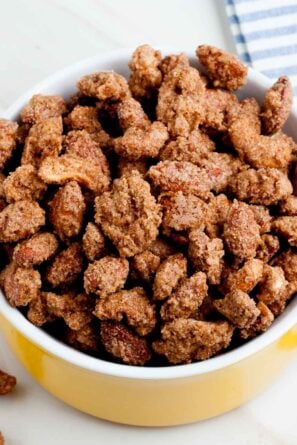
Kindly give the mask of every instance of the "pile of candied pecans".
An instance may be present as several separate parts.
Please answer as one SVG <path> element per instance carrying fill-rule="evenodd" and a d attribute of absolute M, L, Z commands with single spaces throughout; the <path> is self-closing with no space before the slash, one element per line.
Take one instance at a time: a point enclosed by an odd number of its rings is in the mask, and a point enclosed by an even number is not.
<path fill-rule="evenodd" d="M 131 74 L 129 80 L 114 72 L 99 72 L 85 76 L 77 83 L 78 91 L 67 104 L 61 96 L 34 96 L 21 112 L 19 124 L 0 119 L 0 238 L 3 260 L 0 284 L 10 304 L 19 308 L 30 321 L 73 347 L 98 357 L 134 365 L 157 365 L 187 363 L 207 359 L 227 349 L 235 347 L 267 330 L 297 290 L 297 195 L 296 143 L 282 131 L 292 105 L 292 88 L 287 77 L 282 77 L 268 90 L 261 107 L 253 96 L 240 101 L 233 92 L 246 83 L 247 69 L 235 56 L 205 44 L 197 48 L 197 55 L 203 68 L 203 73 L 191 66 L 185 54 L 164 56 L 147 44 L 136 49 L 129 63 Z"/>

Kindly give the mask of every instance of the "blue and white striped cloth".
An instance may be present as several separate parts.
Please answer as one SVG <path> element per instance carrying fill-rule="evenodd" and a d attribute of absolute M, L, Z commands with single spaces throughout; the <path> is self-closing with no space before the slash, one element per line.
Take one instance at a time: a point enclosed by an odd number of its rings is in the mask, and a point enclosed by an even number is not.
<path fill-rule="evenodd" d="M 251 65 L 256 69 L 272 79 L 276 79 L 281 75 L 285 74 L 289 76 L 293 84 L 295 95 L 297 95 L 297 0 L 225 0 L 226 9 L 232 31 L 235 41 L 238 53 L 242 60 Z"/>

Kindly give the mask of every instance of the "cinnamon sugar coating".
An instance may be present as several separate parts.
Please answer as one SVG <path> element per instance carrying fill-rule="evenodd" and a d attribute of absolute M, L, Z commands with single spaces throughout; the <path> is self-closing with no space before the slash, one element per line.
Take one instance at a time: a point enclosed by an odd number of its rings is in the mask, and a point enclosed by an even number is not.
<path fill-rule="evenodd" d="M 132 269 L 136 274 L 139 278 L 145 281 L 150 282 L 154 276 L 160 265 L 160 257 L 156 255 L 148 250 L 146 250 L 138 254 L 133 257 L 131 265 Z"/>
<path fill-rule="evenodd" d="M 64 186 L 60 187 L 49 204 L 49 220 L 53 226 L 55 231 L 62 241 L 68 238 L 72 238 L 80 233 L 86 208 L 85 200 L 80 187 L 76 181 L 70 181 Z"/>
<path fill-rule="evenodd" d="M 101 340 L 105 348 L 111 355 L 127 364 L 134 365 L 144 365 L 151 357 L 151 353 L 145 339 L 139 337 L 128 330 L 125 326 L 120 323 L 116 323 L 108 321 L 103 321 L 100 326 L 100 330 Z"/>
<path fill-rule="evenodd" d="M 124 287 L 129 271 L 129 264 L 127 260 L 123 258 L 117 258 L 106 256 L 89 265 L 84 274 L 84 285 L 85 291 L 89 294 L 91 293 L 101 297 L 105 297 L 113 293 L 118 291 Z"/>
<path fill-rule="evenodd" d="M 156 324 L 156 317 L 154 305 L 152 305 L 143 288 L 137 287 L 132 289 L 120 291 L 116 293 L 110 294 L 105 298 L 100 298 L 97 302 L 93 314 L 101 320 L 114 320 L 120 322 L 125 318 L 129 326 L 134 328 L 138 335 L 144 336 L 150 333 L 154 328 Z"/>
<path fill-rule="evenodd" d="M 258 259 L 252 259 L 247 261 L 237 270 L 227 270 L 229 269 L 223 271 L 223 277 L 221 287 L 224 292 L 231 292 L 239 290 L 248 294 L 252 291 L 262 278 L 263 274 L 263 262 Z"/>
<path fill-rule="evenodd" d="M 65 339 L 67 343 L 74 347 L 76 349 L 87 352 L 97 352 L 99 348 L 99 330 L 95 329 L 91 324 L 87 324 L 78 330 L 75 330 L 68 328 Z"/>
<path fill-rule="evenodd" d="M 207 70 L 209 76 L 213 81 L 215 87 L 225 88 L 232 91 L 236 90 L 245 84 L 247 75 L 247 67 L 236 56 L 226 52 L 213 46 L 205 45 L 201 45 L 197 47 L 196 53 L 201 63 Z"/>
<path fill-rule="evenodd" d="M 58 248 L 58 243 L 57 239 L 54 234 L 46 232 L 41 232 L 34 235 L 30 238 L 17 244 L 13 252 L 13 261 L 19 266 L 28 268 L 33 266 L 38 265 L 50 259 L 56 252 Z"/>
<path fill-rule="evenodd" d="M 291 216 L 297 216 L 297 196 L 290 195 L 284 200 L 279 203 L 279 212 L 284 215 Z"/>
<path fill-rule="evenodd" d="M 285 294 L 288 282 L 285 277 L 284 271 L 281 267 L 277 266 L 273 267 L 266 264 L 264 267 L 262 280 L 259 285 L 259 290 L 257 294 L 257 299 L 261 301 L 267 305 L 269 309 L 273 310 L 274 306 L 279 304 L 279 302 L 282 302 L 283 296 Z"/>
<path fill-rule="evenodd" d="M 254 322 L 247 327 L 240 329 L 240 334 L 241 338 L 245 339 L 249 339 L 254 337 L 266 331 L 270 327 L 274 320 L 274 315 L 266 305 L 261 300 L 257 305 L 257 309 L 259 310 L 259 314 Z"/>
<path fill-rule="evenodd" d="M 16 378 L 13 376 L 1 370 L 0 371 L 0 395 L 4 395 L 8 394 L 13 391 L 13 390 L 16 385 Z M 4 445 L 4 440 L 2 435 L 0 432 L 0 444 Z"/>
<path fill-rule="evenodd" d="M 260 313 L 259 309 L 258 309 L 254 300 L 247 294 L 238 289 L 231 292 L 225 295 L 224 299 L 215 300 L 213 304 L 215 308 L 229 320 L 234 325 L 239 328 L 247 328 L 251 326 L 256 320 Z"/>
<path fill-rule="evenodd" d="M 277 234 L 287 240 L 290 245 L 296 247 L 297 245 L 297 216 L 282 216 L 275 219 L 272 224 L 272 231 L 276 232 Z"/>
<path fill-rule="evenodd" d="M 91 222 L 89 222 L 86 227 L 85 232 L 82 239 L 82 243 L 84 252 L 89 261 L 93 261 L 100 258 L 104 253 L 105 242 L 104 237 L 100 229 L 96 225 Z"/>
<path fill-rule="evenodd" d="M 103 101 L 109 100 L 113 100 L 115 101 L 130 97 L 130 93 L 127 81 L 124 77 L 114 72 L 110 71 L 111 72 L 100 72 L 87 75 L 81 78 L 77 84 L 79 91 L 85 96 L 95 97 L 96 98 Z"/>
<path fill-rule="evenodd" d="M 60 286 L 72 284 L 78 277 L 82 273 L 83 269 L 83 260 L 81 252 L 81 246 L 77 243 L 73 243 L 68 247 L 60 252 L 54 259 L 48 267 L 46 271 L 45 278 L 47 282 L 51 284 L 51 286 L 55 288 Z"/>
<path fill-rule="evenodd" d="M 269 234 L 265 234 L 261 236 L 261 241 L 257 249 L 256 257 L 266 263 L 270 261 L 280 248 L 280 242 L 277 236 Z"/>
<path fill-rule="evenodd" d="M 293 99 L 293 89 L 289 78 L 285 76 L 281 76 L 274 84 L 266 93 L 262 109 L 261 117 L 264 131 L 266 134 L 270 134 L 275 133 L 281 129 L 285 123 L 288 117 L 291 110 Z"/>
<path fill-rule="evenodd" d="M 16 146 L 17 137 L 18 123 L 14 122 L 4 119 L 0 119 L 0 171 L 4 168 L 7 162 L 11 157 L 14 151 Z"/>
<path fill-rule="evenodd" d="M 19 167 L 7 177 L 3 183 L 3 188 L 5 196 L 7 202 L 10 203 L 22 200 L 27 200 L 38 201 L 42 199 L 47 188 L 46 184 L 42 180 L 38 175 L 36 169 L 32 165 L 28 164 L 29 165 L 23 165 Z"/>
<path fill-rule="evenodd" d="M 38 122 L 46 120 L 52 118 L 58 118 L 66 112 L 67 107 L 64 99 L 60 96 L 55 95 L 49 96 L 38 94 L 33 96 L 30 100 L 22 110 L 20 114 L 21 121 L 26 124 L 33 125 Z"/>
<path fill-rule="evenodd" d="M 147 44 L 140 46 L 135 50 L 129 63 L 129 66 L 131 73 L 129 80 L 129 87 L 134 97 L 138 98 L 145 97 L 149 97 L 160 87 L 162 80 L 162 74 L 160 69 L 160 65 L 162 57 L 160 51 L 155 50 Z"/>
<path fill-rule="evenodd" d="M 170 296 L 172 292 L 178 284 L 180 280 L 186 276 L 187 268 L 187 261 L 185 257 L 181 254 L 170 255 L 165 261 L 163 261 L 157 270 L 153 284 L 153 292 L 154 300 L 163 300 Z"/>
<path fill-rule="evenodd" d="M 142 178 L 138 172 L 134 171 L 130 176 L 124 176 L 119 179 L 114 180 L 112 191 L 104 193 L 95 199 L 95 220 L 98 225 L 101 226 L 104 233 L 116 246 L 121 256 L 130 257 L 146 249 L 149 245 L 158 236 L 158 228 L 161 222 L 160 211 L 155 199 L 151 194 L 149 184 Z"/>
<path fill-rule="evenodd" d="M 149 167 L 148 166 L 147 159 L 141 159 L 134 161 L 132 161 L 126 158 L 120 158 L 120 159 L 117 166 L 118 176 L 130 175 L 134 169 L 135 170 L 139 173 L 139 174 L 144 176 L 147 172 Z"/>

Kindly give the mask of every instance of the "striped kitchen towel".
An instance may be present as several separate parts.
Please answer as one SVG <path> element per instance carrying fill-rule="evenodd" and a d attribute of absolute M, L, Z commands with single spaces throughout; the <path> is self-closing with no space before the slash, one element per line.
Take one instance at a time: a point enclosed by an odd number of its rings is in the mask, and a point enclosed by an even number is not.
<path fill-rule="evenodd" d="M 225 0 L 226 9 L 227 13 L 239 56 L 247 63 L 252 65 L 256 69 L 272 79 L 277 79 L 280 75 L 285 74 L 289 76 L 293 84 L 295 95 L 297 95 L 297 0 Z"/>

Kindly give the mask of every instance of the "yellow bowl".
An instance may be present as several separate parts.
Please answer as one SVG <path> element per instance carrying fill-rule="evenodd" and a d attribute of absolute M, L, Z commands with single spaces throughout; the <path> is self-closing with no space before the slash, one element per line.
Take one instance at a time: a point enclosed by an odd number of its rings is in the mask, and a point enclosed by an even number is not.
<path fill-rule="evenodd" d="M 126 424 L 148 426 L 164 426 L 188 423 L 218 415 L 239 406 L 264 389 L 281 371 L 296 353 L 297 345 L 297 301 L 292 301 L 286 310 L 266 333 L 234 350 L 204 362 L 187 365 L 157 368 L 141 368 L 117 364 L 90 357 L 61 343 L 27 321 L 19 311 L 11 307 L 0 292 L 0 326 L 4 331 L 7 340 L 15 354 L 27 370 L 41 385 L 58 398 L 80 410 L 98 417 Z M 114 70 L 127 76 L 127 63 L 132 51 L 124 50 L 86 60 L 57 73 L 38 85 L 17 101 L 6 113 L 4 117 L 11 119 L 16 119 L 22 107 L 34 93 L 61 94 L 67 97 L 74 92 L 74 85 L 80 76 L 98 70 Z M 265 89 L 271 84 L 266 78 L 250 69 L 247 84 L 240 92 L 240 97 L 253 96 L 262 101 Z M 287 123 L 287 132 L 293 135 L 297 124 L 297 112 L 293 111 Z"/>

